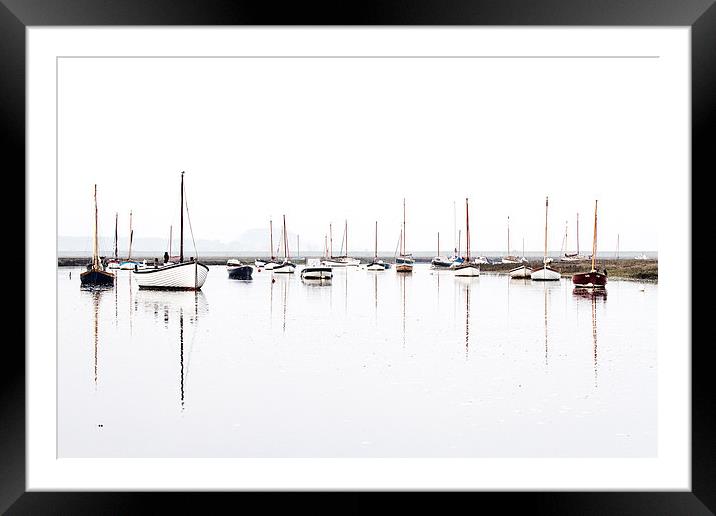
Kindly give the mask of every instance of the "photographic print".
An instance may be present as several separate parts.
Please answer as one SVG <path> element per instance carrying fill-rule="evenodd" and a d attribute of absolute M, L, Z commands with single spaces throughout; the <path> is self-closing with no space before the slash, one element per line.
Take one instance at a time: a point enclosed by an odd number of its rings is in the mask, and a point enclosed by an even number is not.
<path fill-rule="evenodd" d="M 684 129 L 686 104 L 667 97 L 683 83 L 657 55 L 505 55 L 60 57 L 57 62 L 58 308 L 58 457 L 655 457 L 657 452 L 657 317 L 660 197 L 650 194 L 650 184 L 687 151 L 687 139 L 673 140 Z M 686 33 L 666 29 L 648 34 L 683 45 Z"/>

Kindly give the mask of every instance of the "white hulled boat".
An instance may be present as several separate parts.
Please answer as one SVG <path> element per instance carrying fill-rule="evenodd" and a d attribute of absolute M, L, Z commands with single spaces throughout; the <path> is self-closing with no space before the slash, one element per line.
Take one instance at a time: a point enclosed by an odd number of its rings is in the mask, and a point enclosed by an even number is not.
<path fill-rule="evenodd" d="M 548 228 L 547 224 L 548 218 L 548 198 L 547 196 L 545 207 L 545 233 L 544 246 L 543 267 L 532 272 L 530 276 L 532 280 L 539 281 L 551 281 L 560 280 L 561 277 L 560 273 L 551 268 L 547 264 L 551 261 L 547 256 L 547 242 Z"/>
<path fill-rule="evenodd" d="M 480 269 L 479 265 L 470 259 L 470 239 L 469 216 L 469 209 L 468 200 L 466 197 L 466 258 L 464 262 L 454 267 L 455 276 L 460 277 L 479 277 L 480 273 Z"/>
<path fill-rule="evenodd" d="M 156 265 L 142 269 L 134 270 L 133 276 L 140 289 L 192 290 L 200 290 L 208 276 L 209 268 L 198 261 L 194 256 L 191 261 L 184 262 L 183 239 L 184 188 L 184 172 L 181 172 L 181 189 L 180 212 L 181 227 L 180 234 L 180 248 L 179 263 L 168 263 L 162 266 Z"/>
<path fill-rule="evenodd" d="M 377 220 L 375 226 L 375 248 L 374 255 L 373 259 L 370 264 L 367 265 L 366 269 L 372 271 L 382 271 L 386 270 L 385 265 L 382 260 L 378 260 L 377 247 Z"/>
<path fill-rule="evenodd" d="M 415 261 L 412 256 L 412 254 L 406 254 L 405 251 L 406 248 L 405 243 L 405 227 L 406 223 L 405 210 L 405 198 L 403 204 L 403 227 L 400 236 L 400 243 L 401 251 L 400 255 L 395 258 L 396 272 L 412 272 Z"/>

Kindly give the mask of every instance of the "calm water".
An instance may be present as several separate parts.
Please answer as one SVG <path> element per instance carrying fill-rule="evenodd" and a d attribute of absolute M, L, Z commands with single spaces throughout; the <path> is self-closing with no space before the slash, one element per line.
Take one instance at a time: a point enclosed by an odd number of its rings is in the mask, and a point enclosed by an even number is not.
<path fill-rule="evenodd" d="M 200 293 L 139 291 L 128 271 L 118 271 L 115 289 L 98 292 L 80 290 L 80 268 L 58 268 L 58 450 L 61 457 L 623 457 L 656 456 L 656 345 L 657 285 L 610 280 L 606 296 L 576 295 L 568 281 L 538 283 L 485 274 L 477 279 L 458 279 L 448 272 L 432 272 L 427 265 L 416 265 L 413 275 L 337 268 L 332 283 L 320 285 L 302 283 L 300 276 L 255 272 L 253 281 L 228 280 L 224 266 L 213 266 Z"/>

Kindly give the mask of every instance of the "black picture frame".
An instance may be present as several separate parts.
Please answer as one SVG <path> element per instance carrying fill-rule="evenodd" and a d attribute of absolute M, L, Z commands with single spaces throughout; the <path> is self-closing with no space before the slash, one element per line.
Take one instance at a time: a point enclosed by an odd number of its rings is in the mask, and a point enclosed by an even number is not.
<path fill-rule="evenodd" d="M 26 26 L 187 25 L 418 25 L 687 26 L 691 27 L 692 119 L 692 193 L 694 181 L 714 171 L 716 103 L 716 7 L 713 0 L 427 0 L 396 1 L 294 2 L 279 8 L 274 3 L 221 0 L 0 0 L 0 110 L 4 124 L 4 177 L 14 176 L 24 192 L 25 150 L 25 92 Z M 692 346 L 692 492 L 591 492 L 461 493 L 451 503 L 498 503 L 501 510 L 559 514 L 713 514 L 716 508 L 716 435 L 710 354 L 711 340 L 706 338 Z M 0 377 L 0 512 L 11 514 L 145 513 L 153 502 L 176 512 L 207 512 L 210 503 L 227 503 L 237 496 L 264 503 L 265 493 L 213 493 L 209 502 L 207 493 L 133 493 L 25 492 L 25 350 L 9 337 L 4 344 L 2 373 Z M 323 500 L 341 512 L 369 511 L 384 506 L 383 494 L 352 492 L 335 502 L 331 496 Z M 423 493 L 417 493 L 401 503 L 403 512 L 410 506 L 443 512 L 448 508 L 442 495 L 426 498 Z M 280 501 L 291 509 L 316 507 L 314 497 L 303 493 L 287 493 Z M 691 220 L 705 220 L 707 203 L 697 203 L 694 197 Z M 692 313 L 705 317 L 707 308 L 692 301 Z M 679 342 L 672 345 L 691 346 L 692 342 Z"/>

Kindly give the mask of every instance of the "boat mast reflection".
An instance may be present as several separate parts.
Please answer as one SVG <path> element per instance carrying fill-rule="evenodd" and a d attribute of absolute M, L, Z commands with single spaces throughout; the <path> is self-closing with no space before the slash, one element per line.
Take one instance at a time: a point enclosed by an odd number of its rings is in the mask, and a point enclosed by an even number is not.
<path fill-rule="evenodd" d="M 184 386 L 184 327 L 183 312 L 183 308 L 180 307 L 179 312 L 179 326 L 180 360 L 180 394 L 181 410 L 184 411 L 185 406 L 184 399 L 185 395 Z"/>
<path fill-rule="evenodd" d="M 594 289 L 575 287 L 573 291 L 574 296 L 590 300 L 591 308 L 592 336 L 592 352 L 593 360 L 594 382 L 594 388 L 598 387 L 598 356 L 597 325 L 597 301 L 600 297 L 605 303 L 606 301 L 607 293 L 605 289 Z"/>
<path fill-rule="evenodd" d="M 466 283 L 465 288 L 466 303 L 465 332 L 465 356 L 466 360 L 468 359 L 469 343 L 469 337 L 470 333 L 469 330 L 470 308 L 470 285 Z"/>
<path fill-rule="evenodd" d="M 402 295 L 402 339 L 403 349 L 405 348 L 406 338 L 406 291 L 405 287 L 406 275 L 400 275 L 399 278 L 400 278 Z"/>

